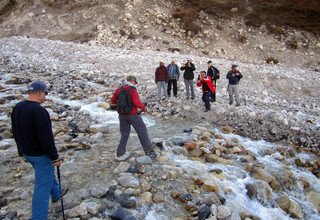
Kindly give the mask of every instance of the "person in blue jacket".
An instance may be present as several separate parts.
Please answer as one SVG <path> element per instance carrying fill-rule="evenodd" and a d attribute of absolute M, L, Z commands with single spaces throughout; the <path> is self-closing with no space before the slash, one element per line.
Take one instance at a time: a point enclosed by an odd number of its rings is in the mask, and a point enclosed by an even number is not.
<path fill-rule="evenodd" d="M 177 97 L 177 92 L 178 90 L 177 83 L 180 77 L 180 71 L 178 66 L 175 62 L 173 59 L 171 63 L 167 66 L 167 70 L 169 75 L 168 86 L 167 91 L 169 98 L 171 94 L 171 87 L 173 87 L 173 93 L 174 97 Z"/>
<path fill-rule="evenodd" d="M 54 141 L 50 117 L 46 109 L 40 105 L 45 101 L 45 98 L 48 93 L 46 85 L 41 81 L 35 81 L 27 88 L 28 96 L 27 100 L 22 101 L 16 104 L 11 114 L 13 136 L 17 145 L 18 153 L 21 156 L 33 166 L 35 173 L 34 191 L 32 201 L 32 220 L 44 220 L 48 219 L 48 212 L 50 196 L 54 203 L 60 199 L 60 189 L 58 184 L 54 175 L 54 167 L 62 165 Z"/>

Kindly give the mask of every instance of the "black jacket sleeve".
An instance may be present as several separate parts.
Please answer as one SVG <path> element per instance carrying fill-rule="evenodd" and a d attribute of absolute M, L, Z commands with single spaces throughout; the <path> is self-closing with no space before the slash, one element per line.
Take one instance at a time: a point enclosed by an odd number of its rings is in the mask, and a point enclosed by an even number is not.
<path fill-rule="evenodd" d="M 14 108 L 11 115 L 12 131 L 14 139 L 16 143 L 19 156 L 23 156 L 22 152 L 21 145 L 18 140 L 17 135 L 16 127 L 17 129 L 16 121 L 14 117 L 15 117 L 15 108 Z"/>
<path fill-rule="evenodd" d="M 42 148 L 47 156 L 51 159 L 54 160 L 58 159 L 59 157 L 57 150 L 55 146 L 50 117 L 47 111 L 44 108 L 38 111 L 37 112 L 34 122 L 35 122 L 35 127 L 37 136 Z"/>

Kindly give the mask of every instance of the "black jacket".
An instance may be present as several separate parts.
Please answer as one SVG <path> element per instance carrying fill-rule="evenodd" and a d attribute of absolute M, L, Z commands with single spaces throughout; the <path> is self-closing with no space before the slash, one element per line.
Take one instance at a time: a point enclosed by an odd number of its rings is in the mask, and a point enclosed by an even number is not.
<path fill-rule="evenodd" d="M 40 156 L 47 155 L 50 159 L 55 160 L 59 158 L 57 150 L 55 146 L 50 117 L 46 109 L 42 107 L 39 103 L 31 101 L 26 100 L 18 103 L 14 108 L 11 115 L 13 136 L 17 144 L 18 152 L 20 156 L 24 155 L 31 156 Z"/>
<path fill-rule="evenodd" d="M 229 79 L 229 84 L 231 85 L 235 85 L 239 84 L 241 78 L 243 77 L 241 73 L 237 70 L 230 70 L 227 74 L 226 78 Z M 233 74 L 239 74 L 234 76 L 233 75 Z"/>
<path fill-rule="evenodd" d="M 184 70 L 184 79 L 189 80 L 193 80 L 194 78 L 194 72 L 196 69 L 194 64 L 192 63 L 191 62 L 191 67 L 188 66 L 188 64 L 187 62 L 183 68 L 183 65 L 180 69 L 180 70 Z"/>
<path fill-rule="evenodd" d="M 212 66 L 209 68 L 208 68 L 207 72 L 207 76 L 210 76 L 214 82 L 215 81 L 218 80 L 220 77 L 220 72 L 216 67 Z"/>

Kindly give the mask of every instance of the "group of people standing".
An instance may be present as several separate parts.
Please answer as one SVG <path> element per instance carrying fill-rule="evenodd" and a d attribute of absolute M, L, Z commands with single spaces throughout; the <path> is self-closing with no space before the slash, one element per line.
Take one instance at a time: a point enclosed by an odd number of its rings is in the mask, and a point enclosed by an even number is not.
<path fill-rule="evenodd" d="M 166 101 L 171 95 L 171 91 L 173 87 L 173 96 L 177 98 L 178 86 L 178 82 L 180 78 L 180 70 L 184 71 L 183 76 L 186 92 L 186 99 L 188 100 L 191 98 L 193 101 L 195 98 L 195 83 L 194 81 L 195 77 L 195 73 L 196 68 L 189 57 L 186 63 L 179 68 L 173 59 L 170 64 L 166 68 L 164 61 L 161 60 L 160 63 L 155 72 L 155 82 L 158 88 L 158 93 L 157 97 L 160 102 L 162 91 L 163 91 Z M 220 78 L 220 71 L 214 66 L 212 61 L 210 59 L 207 63 L 208 67 L 207 71 L 201 70 L 197 80 L 196 86 L 202 87 L 203 94 L 202 99 L 205 104 L 205 112 L 209 111 L 211 107 L 211 102 L 216 102 L 216 88 L 217 82 Z M 237 68 L 237 65 L 232 65 L 231 70 L 227 73 L 226 77 L 229 81 L 228 89 L 229 97 L 229 104 L 232 105 L 235 95 L 236 106 L 240 106 L 240 102 L 238 85 L 240 80 L 243 76 Z"/>

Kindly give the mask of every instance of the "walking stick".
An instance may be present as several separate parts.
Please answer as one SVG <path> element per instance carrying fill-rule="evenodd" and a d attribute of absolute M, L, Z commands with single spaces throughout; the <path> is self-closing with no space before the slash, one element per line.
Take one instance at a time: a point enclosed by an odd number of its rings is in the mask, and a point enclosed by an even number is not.
<path fill-rule="evenodd" d="M 67 219 L 65 217 L 64 208 L 63 197 L 62 192 L 61 177 L 60 172 L 60 168 L 61 167 L 57 166 L 57 173 L 59 184 L 60 194 L 61 206 L 61 210 L 63 218 L 63 220 Z"/>

